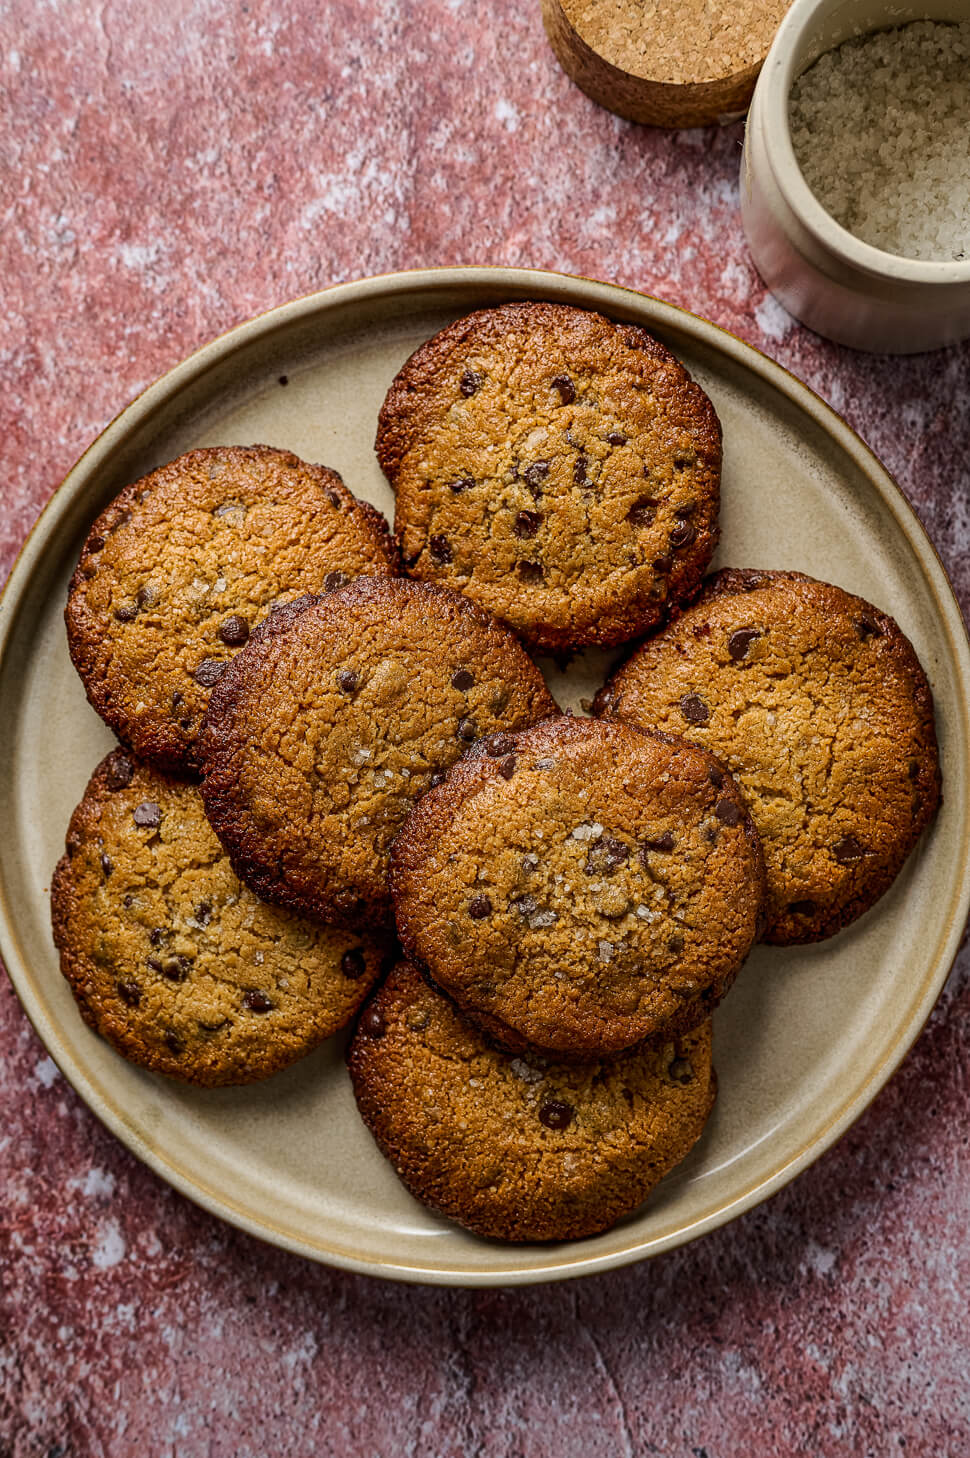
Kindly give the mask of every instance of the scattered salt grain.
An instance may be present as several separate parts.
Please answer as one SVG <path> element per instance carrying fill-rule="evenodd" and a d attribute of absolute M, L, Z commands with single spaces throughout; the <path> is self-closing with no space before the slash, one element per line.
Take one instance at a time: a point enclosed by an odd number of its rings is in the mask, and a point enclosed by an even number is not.
<path fill-rule="evenodd" d="M 543 1077 L 542 1072 L 533 1068 L 523 1060 L 518 1058 L 513 1058 L 509 1065 L 510 1071 L 518 1078 L 527 1083 L 533 1083 L 541 1081 Z"/>
<path fill-rule="evenodd" d="M 571 838 L 581 841 L 589 841 L 598 840 L 601 836 L 603 832 L 603 825 L 595 822 L 590 824 L 582 824 L 574 828 L 571 833 Z"/>
<path fill-rule="evenodd" d="M 792 145 L 804 178 L 822 206 L 855 237 L 887 252 L 915 259 L 945 261 L 970 259 L 970 23 L 922 21 L 853 39 L 826 53 L 794 83 L 789 101 Z"/>

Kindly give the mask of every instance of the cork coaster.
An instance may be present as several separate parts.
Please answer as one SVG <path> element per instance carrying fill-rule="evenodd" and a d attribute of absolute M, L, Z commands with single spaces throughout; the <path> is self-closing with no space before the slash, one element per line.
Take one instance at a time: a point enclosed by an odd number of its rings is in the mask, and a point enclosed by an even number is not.
<path fill-rule="evenodd" d="M 790 0 L 608 0 L 543 0 L 543 19 L 551 46 L 568 76 L 597 103 L 635 122 L 673 128 L 696 126 L 732 119 L 746 109 L 776 30 L 789 7 Z"/>

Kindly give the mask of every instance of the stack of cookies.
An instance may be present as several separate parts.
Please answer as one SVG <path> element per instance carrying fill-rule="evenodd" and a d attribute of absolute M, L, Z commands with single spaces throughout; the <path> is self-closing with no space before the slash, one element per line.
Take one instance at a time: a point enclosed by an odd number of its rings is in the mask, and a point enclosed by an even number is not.
<path fill-rule="evenodd" d="M 941 786 L 929 688 L 913 649 L 891 618 L 840 589 L 788 571 L 728 570 L 704 579 L 718 539 L 721 433 L 712 404 L 668 351 L 641 329 L 566 306 L 531 302 L 482 311 L 454 323 L 416 351 L 391 384 L 378 422 L 377 455 L 395 493 L 395 533 L 331 471 L 270 447 L 195 450 L 126 489 L 94 522 L 72 582 L 66 614 L 70 650 L 91 701 L 122 742 L 96 770 L 72 821 L 52 889 L 54 937 L 83 1018 L 125 1057 L 158 1072 L 211 1087 L 266 1078 L 357 1018 L 347 1058 L 360 1112 L 378 1143 L 416 1197 L 483 1236 L 522 1241 L 592 1236 L 633 1210 L 700 1137 L 715 1097 L 710 1020 L 756 941 L 805 942 L 833 935 L 885 892 L 936 810 Z M 641 640 L 596 696 L 591 719 L 560 712 L 528 650 L 560 654 Z"/>

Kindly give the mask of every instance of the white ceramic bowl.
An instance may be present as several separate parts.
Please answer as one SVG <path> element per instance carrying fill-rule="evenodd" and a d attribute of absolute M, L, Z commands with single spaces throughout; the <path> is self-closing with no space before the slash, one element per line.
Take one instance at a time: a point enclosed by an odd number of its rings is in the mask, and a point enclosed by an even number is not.
<path fill-rule="evenodd" d="M 859 349 L 890 353 L 915 353 L 954 343 L 970 335 L 970 261 L 918 261 L 890 254 L 859 240 L 831 217 L 811 192 L 796 162 L 789 127 L 789 96 L 794 81 L 822 54 L 852 37 L 918 20 L 970 21 L 970 0 L 931 0 L 910 4 L 873 0 L 796 0 L 777 33 L 759 79 L 749 113 L 741 169 L 741 210 L 746 236 L 755 263 L 765 283 L 790 313 L 821 335 Z"/>

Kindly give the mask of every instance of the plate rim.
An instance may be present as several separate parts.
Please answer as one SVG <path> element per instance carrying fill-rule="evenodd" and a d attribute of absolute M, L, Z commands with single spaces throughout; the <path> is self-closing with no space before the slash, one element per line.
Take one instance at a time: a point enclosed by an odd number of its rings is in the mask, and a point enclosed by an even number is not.
<path fill-rule="evenodd" d="M 258 313 L 205 343 L 154 380 L 121 409 L 78 458 L 45 505 L 19 551 L 0 596 L 0 673 L 15 638 L 22 603 L 45 545 L 57 536 L 63 517 L 88 486 L 94 468 L 100 470 L 132 432 L 214 366 L 257 339 L 343 305 L 450 289 L 558 298 L 611 313 L 650 311 L 652 325 L 685 335 L 725 356 L 775 389 L 831 437 L 866 476 L 912 549 L 959 672 L 957 682 L 964 742 L 970 744 L 970 641 L 962 610 L 939 554 L 900 485 L 852 427 L 819 395 L 776 361 L 716 324 L 664 300 L 618 284 L 552 271 L 481 265 L 398 271 L 335 284 Z M 459 1260 L 444 1269 L 413 1260 L 400 1263 L 359 1255 L 337 1243 L 301 1238 L 202 1182 L 149 1144 L 102 1091 L 88 1069 L 61 1044 L 58 1027 L 47 1013 L 26 958 L 20 956 L 15 914 L 0 879 L 0 950 L 14 991 L 49 1056 L 89 1109 L 132 1154 L 195 1204 L 247 1233 L 297 1255 L 357 1273 L 414 1283 L 460 1287 L 517 1286 L 586 1276 L 632 1264 L 672 1250 L 720 1227 L 771 1197 L 831 1148 L 871 1104 L 911 1049 L 936 1004 L 958 952 L 970 903 L 970 878 L 955 895 L 922 987 L 884 1056 L 856 1092 L 833 1113 L 773 1172 L 675 1230 L 605 1254 L 582 1254 L 582 1243 L 535 1246 L 536 1260 L 526 1268 L 503 1270 L 462 1269 Z M 970 829 L 965 829 L 958 866 L 970 866 Z M 956 785 L 949 792 L 970 800 L 970 788 Z"/>

